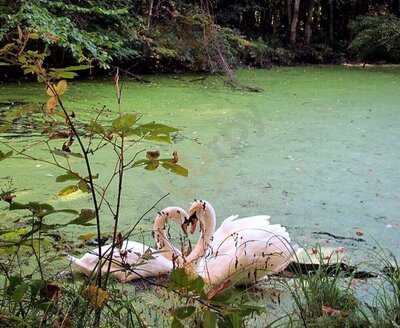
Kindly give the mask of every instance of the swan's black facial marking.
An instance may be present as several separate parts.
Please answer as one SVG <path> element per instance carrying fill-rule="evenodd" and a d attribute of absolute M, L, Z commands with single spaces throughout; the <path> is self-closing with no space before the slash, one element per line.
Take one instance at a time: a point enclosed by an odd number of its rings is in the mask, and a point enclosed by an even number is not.
<path fill-rule="evenodd" d="M 191 215 L 188 219 L 185 215 L 183 223 L 182 222 L 181 227 L 185 234 L 185 235 L 189 234 L 187 233 L 187 229 L 190 225 L 191 226 L 190 233 L 193 234 L 196 228 L 196 227 L 198 220 L 197 214 L 196 211 Z"/>
<path fill-rule="evenodd" d="M 206 208 L 206 203 L 204 202 L 202 207 L 204 211 Z"/>
<path fill-rule="evenodd" d="M 191 223 L 193 219 L 198 219 L 196 210 L 189 218 L 188 220 L 190 224 Z M 186 221 L 186 218 L 185 219 Z"/>

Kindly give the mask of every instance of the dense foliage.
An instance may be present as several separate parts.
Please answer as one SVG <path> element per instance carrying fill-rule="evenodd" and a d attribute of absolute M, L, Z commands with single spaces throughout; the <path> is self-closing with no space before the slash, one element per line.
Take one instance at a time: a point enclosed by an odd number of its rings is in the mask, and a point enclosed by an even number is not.
<path fill-rule="evenodd" d="M 37 40 L 29 45 L 32 49 L 42 49 L 53 53 L 51 66 L 78 63 L 92 63 L 107 69 L 113 63 L 138 71 L 183 70 L 222 70 L 224 65 L 237 65 L 268 66 L 272 64 L 315 63 L 329 63 L 341 61 L 345 59 L 399 61 L 399 23 L 400 7 L 399 0 L 242 0 L 233 2 L 224 0 L 210 2 L 159 0 L 144 1 L 65 0 L 30 0 L 4 1 L 0 2 L 0 41 L 3 46 L 21 29 L 36 34 Z"/>

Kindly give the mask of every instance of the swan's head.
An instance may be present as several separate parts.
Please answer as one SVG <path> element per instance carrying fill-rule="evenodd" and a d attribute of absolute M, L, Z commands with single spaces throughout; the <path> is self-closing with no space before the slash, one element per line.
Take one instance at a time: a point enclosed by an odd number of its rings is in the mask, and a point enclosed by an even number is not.
<path fill-rule="evenodd" d="M 187 226 L 191 224 L 191 228 L 190 232 L 193 234 L 196 229 L 197 223 L 200 222 L 200 229 L 204 234 L 204 230 L 210 228 L 215 229 L 215 213 L 214 209 L 208 201 L 202 200 L 195 200 L 189 210 L 189 216 L 186 222 L 186 226 L 182 225 L 182 229 L 186 232 L 187 230 Z"/>
<path fill-rule="evenodd" d="M 168 207 L 158 212 L 154 222 L 153 229 L 153 235 L 156 240 L 158 248 L 163 248 L 165 245 L 165 235 L 166 225 L 168 220 L 174 221 L 176 223 L 181 226 L 187 221 L 189 216 L 185 210 L 179 207 Z"/>

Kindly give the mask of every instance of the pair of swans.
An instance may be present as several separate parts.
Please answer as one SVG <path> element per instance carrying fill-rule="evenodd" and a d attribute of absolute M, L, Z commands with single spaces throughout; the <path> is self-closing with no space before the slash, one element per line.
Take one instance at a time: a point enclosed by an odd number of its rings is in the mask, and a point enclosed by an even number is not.
<path fill-rule="evenodd" d="M 157 246 L 157 251 L 137 242 L 125 241 L 120 249 L 115 249 L 111 263 L 111 272 L 119 281 L 124 282 L 145 277 L 156 276 L 168 273 L 176 266 L 186 268 L 189 272 L 202 277 L 207 285 L 217 285 L 222 283 L 237 284 L 253 283 L 265 275 L 283 271 L 292 259 L 294 252 L 290 244 L 290 237 L 285 228 L 278 224 L 270 224 L 270 216 L 262 215 L 238 219 L 238 216 L 232 216 L 223 221 L 220 227 L 215 231 L 216 223 L 215 211 L 209 202 L 200 200 L 193 203 L 188 214 L 180 207 L 169 207 L 158 213 L 153 226 L 153 233 Z M 179 224 L 186 234 L 189 227 L 190 233 L 194 233 L 198 224 L 200 228 L 200 238 L 191 253 L 187 256 L 183 255 L 168 239 L 165 227 L 169 220 Z M 94 250 L 79 259 L 71 258 L 74 267 L 88 275 L 94 271 L 98 265 L 98 251 Z M 108 262 L 112 245 L 102 246 L 102 254 L 103 262 Z M 146 252 L 153 254 L 146 261 L 142 260 Z M 107 271 L 108 265 L 101 263 L 103 271 Z"/>

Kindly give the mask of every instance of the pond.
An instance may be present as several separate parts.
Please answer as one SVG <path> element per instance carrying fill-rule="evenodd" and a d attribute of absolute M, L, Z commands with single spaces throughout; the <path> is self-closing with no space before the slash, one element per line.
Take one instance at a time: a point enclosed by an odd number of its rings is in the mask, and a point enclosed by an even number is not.
<path fill-rule="evenodd" d="M 143 122 L 155 120 L 181 129 L 172 145 L 151 146 L 166 155 L 178 150 L 181 164 L 189 169 L 189 177 L 185 178 L 162 171 L 150 172 L 139 168 L 128 173 L 125 181 L 122 210 L 122 227 L 126 230 L 158 199 L 167 193 L 171 193 L 157 208 L 172 205 L 188 207 L 193 198 L 209 200 L 215 207 L 219 222 L 233 213 L 242 216 L 268 214 L 272 216 L 272 222 L 286 225 L 296 243 L 308 246 L 318 243 L 330 246 L 344 246 L 357 261 L 366 259 L 378 244 L 400 255 L 400 173 L 400 69 L 354 69 L 334 67 L 317 67 L 276 68 L 271 70 L 240 70 L 237 75 L 241 82 L 263 87 L 264 93 L 234 92 L 215 76 L 199 81 L 198 76 L 182 75 L 148 76 L 152 83 L 124 82 L 123 111 L 138 111 L 144 114 Z M 41 200 L 63 208 L 75 208 L 90 207 L 90 200 L 87 196 L 64 199 L 57 198 L 57 193 L 65 184 L 55 182 L 55 177 L 63 172 L 42 163 L 12 159 L 0 163 L 0 183 L 11 177 L 18 190 L 17 195 L 18 200 Z M 115 92 L 111 81 L 73 81 L 65 97 L 65 105 L 80 117 L 87 118 L 93 114 L 93 108 L 105 106 L 116 110 Z M 13 101 L 44 102 L 46 98 L 42 86 L 32 83 L 0 85 L 0 102 Z M 94 170 L 104 182 L 112 172 L 114 160 L 111 149 L 104 149 L 95 156 Z M 94 228 L 67 228 L 65 232 L 71 239 Z M 102 221 L 104 231 L 110 232 L 112 217 L 105 212 Z M 151 211 L 141 225 L 145 231 L 150 227 L 155 211 Z M 10 143 L 21 145 L 34 138 L 19 138 L 5 139 Z M 44 146 L 35 148 L 35 155 L 42 157 L 50 156 Z M 83 169 L 80 159 L 74 159 L 72 164 Z M 351 239 L 336 239 L 320 232 Z M 152 245 L 151 236 L 146 234 L 146 241 Z M 0 215 L 4 220 L 6 211 L 2 211 Z M 352 240 L 360 237 L 366 242 Z"/>

